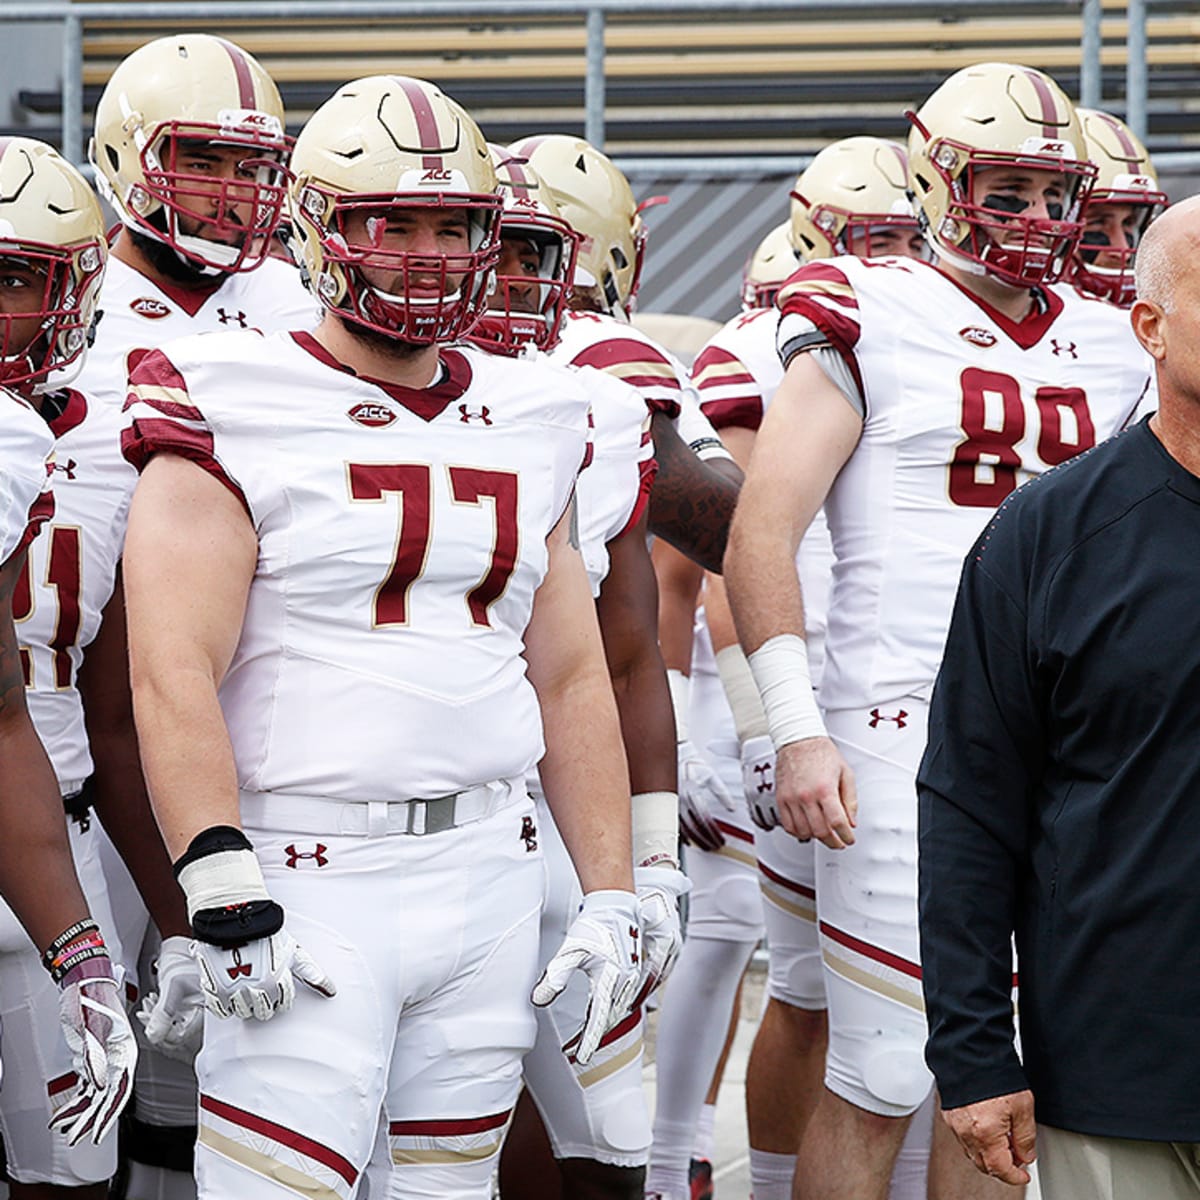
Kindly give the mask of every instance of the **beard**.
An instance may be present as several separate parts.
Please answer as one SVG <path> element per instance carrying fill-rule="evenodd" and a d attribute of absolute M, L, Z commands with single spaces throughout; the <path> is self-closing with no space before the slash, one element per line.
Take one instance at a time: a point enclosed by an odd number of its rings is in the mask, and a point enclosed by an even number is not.
<path fill-rule="evenodd" d="M 171 281 L 186 287 L 210 286 L 221 278 L 203 270 L 183 257 L 170 246 L 132 227 L 127 227 L 133 243 L 157 272 Z"/>

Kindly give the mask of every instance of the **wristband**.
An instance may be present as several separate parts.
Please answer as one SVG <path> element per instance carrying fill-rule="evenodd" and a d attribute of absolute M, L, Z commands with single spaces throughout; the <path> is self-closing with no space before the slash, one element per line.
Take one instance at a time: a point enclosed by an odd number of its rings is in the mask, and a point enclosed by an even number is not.
<path fill-rule="evenodd" d="M 667 669 L 667 677 L 674 713 L 677 743 L 688 739 L 687 715 L 690 701 L 690 678 L 677 669 Z"/>
<path fill-rule="evenodd" d="M 717 652 L 715 656 L 718 674 L 733 717 L 738 740 L 743 744 L 754 737 L 765 736 L 769 733 L 767 718 L 752 671 L 740 645 L 732 644 Z"/>
<path fill-rule="evenodd" d="M 258 861 L 248 840 L 241 831 L 228 826 L 216 826 L 203 831 L 195 837 L 184 854 L 174 865 L 175 875 L 186 897 L 188 917 L 195 930 L 195 916 L 203 910 L 223 909 L 255 902 L 270 902 Z"/>
<path fill-rule="evenodd" d="M 679 816 L 677 794 L 670 792 L 649 792 L 636 794 L 632 798 L 632 828 L 633 862 L 635 868 L 667 865 L 677 868 L 679 864 L 678 837 Z"/>
<path fill-rule="evenodd" d="M 811 738 L 828 736 L 812 690 L 806 646 L 803 638 L 795 634 L 785 634 L 770 638 L 747 658 L 765 710 L 770 733 L 776 752 L 791 743 Z"/>
<path fill-rule="evenodd" d="M 88 917 L 69 927 L 57 936 L 42 954 L 42 962 L 49 969 L 52 962 L 71 942 L 85 934 L 93 934 L 99 937 L 99 926 L 95 920 Z"/>

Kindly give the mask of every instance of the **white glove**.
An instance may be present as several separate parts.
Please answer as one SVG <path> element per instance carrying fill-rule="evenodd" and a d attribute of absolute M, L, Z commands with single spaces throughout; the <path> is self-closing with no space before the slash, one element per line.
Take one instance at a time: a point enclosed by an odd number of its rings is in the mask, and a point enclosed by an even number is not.
<path fill-rule="evenodd" d="M 148 993 L 136 1015 L 144 1028 L 147 1041 L 166 1057 L 188 1063 L 193 1062 L 202 1042 L 205 995 L 201 985 L 198 966 L 189 949 L 189 939 L 181 935 L 164 939 L 153 969 L 157 979 L 157 990 Z"/>
<path fill-rule="evenodd" d="M 714 851 L 724 844 L 724 836 L 715 822 L 714 815 L 721 808 L 731 813 L 736 812 L 736 803 L 709 762 L 703 757 L 690 740 L 685 738 L 677 743 L 679 812 L 680 829 L 685 841 L 707 851 Z"/>
<path fill-rule="evenodd" d="M 193 940 L 188 948 L 199 966 L 199 982 L 207 1008 L 220 1018 L 235 1016 L 244 1019 L 254 1018 L 264 1021 L 292 1007 L 295 995 L 294 976 L 322 995 L 330 997 L 336 994 L 336 986 L 310 956 L 298 945 L 284 927 L 268 937 L 254 939 L 236 948 L 224 948 L 205 941 Z"/>
<path fill-rule="evenodd" d="M 781 824 L 775 800 L 775 770 L 776 756 L 771 736 L 761 735 L 748 738 L 741 746 L 741 756 L 744 792 L 750 817 L 754 824 L 760 828 L 768 831 Z"/>
<path fill-rule="evenodd" d="M 579 913 L 569 928 L 563 942 L 533 988 L 532 1003 L 544 1008 L 563 992 L 576 969 L 586 973 L 591 988 L 583 1027 L 565 1046 L 579 1042 L 573 1056 L 581 1065 L 589 1062 L 604 1034 L 630 1012 L 640 984 L 638 899 L 634 893 L 621 890 L 601 890 L 585 894 Z"/>
<path fill-rule="evenodd" d="M 87 1136 L 97 1145 L 113 1126 L 131 1095 L 137 1048 L 110 960 L 104 956 L 91 958 L 68 971 L 61 982 L 60 1017 L 64 1037 L 73 1055 L 73 1067 L 79 1081 L 75 1093 L 52 1117 L 50 1127 L 60 1130 L 72 1146 Z"/>
<path fill-rule="evenodd" d="M 683 941 L 678 902 L 678 898 L 691 890 L 691 881 L 679 870 L 670 866 L 656 866 L 635 869 L 635 883 L 642 940 L 642 961 L 641 984 L 637 999 L 640 1003 L 665 982 L 678 956 Z"/>

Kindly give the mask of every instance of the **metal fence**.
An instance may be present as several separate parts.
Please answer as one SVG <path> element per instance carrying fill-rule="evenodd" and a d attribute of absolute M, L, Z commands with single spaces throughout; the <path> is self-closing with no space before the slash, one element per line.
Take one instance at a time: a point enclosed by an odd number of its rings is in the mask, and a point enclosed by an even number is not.
<path fill-rule="evenodd" d="M 609 14 L 696 14 L 705 10 L 729 12 L 802 12 L 806 6 L 795 0 L 254 0 L 253 4 L 240 0 L 77 0 L 6 0 L 0 7 L 0 23 L 59 21 L 63 24 L 62 67 L 63 151 L 76 164 L 83 160 L 83 23 L 89 20 L 184 20 L 205 23 L 223 19 L 287 20 L 335 16 L 340 20 L 398 17 L 424 18 L 477 16 L 482 18 L 579 16 L 586 20 L 585 138 L 601 148 L 605 140 L 605 22 Z M 1147 88 L 1146 51 L 1146 11 L 1156 0 L 1127 0 L 1126 120 L 1139 136 L 1145 137 Z M 1074 0 L 1081 12 L 1081 102 L 1090 107 L 1100 106 L 1103 0 Z M 834 11 L 879 10 L 879 0 L 822 0 L 821 8 Z M 931 11 L 943 7 L 932 0 L 886 0 L 889 10 Z M 956 0 L 943 6 L 959 15 L 972 9 L 997 9 L 997 0 Z M 746 168 L 743 159 L 705 159 L 702 170 L 735 173 Z M 643 160 L 635 166 L 652 170 L 662 165 L 656 160 Z M 771 166 L 770 160 L 755 159 L 757 167 Z M 688 170 L 687 165 L 675 159 L 675 169 Z M 1171 0 L 1157 0 L 1166 9 Z"/>

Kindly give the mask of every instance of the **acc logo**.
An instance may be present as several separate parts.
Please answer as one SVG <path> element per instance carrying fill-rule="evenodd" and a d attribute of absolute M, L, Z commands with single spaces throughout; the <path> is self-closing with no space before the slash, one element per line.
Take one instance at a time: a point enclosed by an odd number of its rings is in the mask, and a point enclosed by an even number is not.
<path fill-rule="evenodd" d="M 172 310 L 168 305 L 161 301 L 150 297 L 139 297 L 130 302 L 130 307 L 133 312 L 147 319 L 155 320 L 164 318 L 170 315 Z"/>
<path fill-rule="evenodd" d="M 369 428 L 379 428 L 388 426 L 396 420 L 396 413 L 384 405 L 366 402 L 361 402 L 347 412 L 348 418 L 363 426 Z"/>
<path fill-rule="evenodd" d="M 959 336 L 973 345 L 985 348 L 993 346 L 997 343 L 997 336 L 985 328 L 977 327 L 966 327 L 959 331 Z"/>
<path fill-rule="evenodd" d="M 452 182 L 452 173 L 449 169 L 439 168 L 431 168 L 425 170 L 420 179 L 420 183 L 443 182 Z"/>

